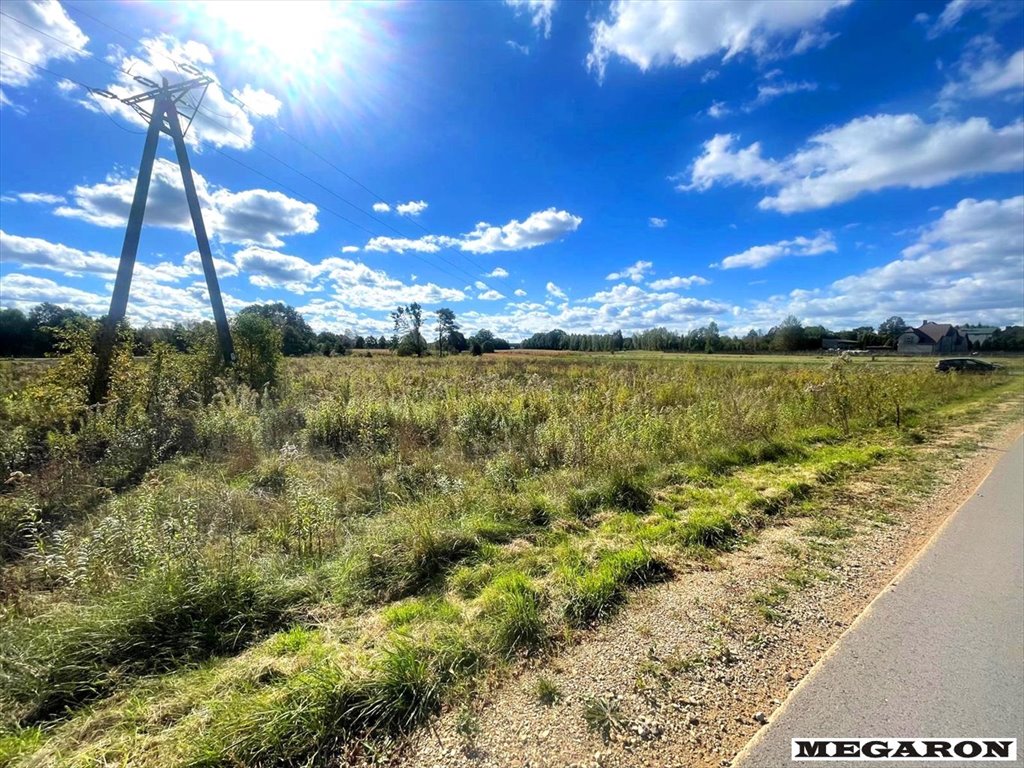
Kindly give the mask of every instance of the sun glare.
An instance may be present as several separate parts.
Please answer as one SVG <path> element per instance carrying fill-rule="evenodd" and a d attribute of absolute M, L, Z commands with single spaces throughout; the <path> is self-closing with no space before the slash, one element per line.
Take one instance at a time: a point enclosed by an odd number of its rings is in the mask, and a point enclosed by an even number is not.
<path fill-rule="evenodd" d="M 247 54 L 268 57 L 267 63 L 294 70 L 314 67 L 329 52 L 329 48 L 343 43 L 348 29 L 344 4 L 317 0 L 219 0 L 201 4 L 202 12 L 215 23 L 222 38 L 228 38 Z"/>

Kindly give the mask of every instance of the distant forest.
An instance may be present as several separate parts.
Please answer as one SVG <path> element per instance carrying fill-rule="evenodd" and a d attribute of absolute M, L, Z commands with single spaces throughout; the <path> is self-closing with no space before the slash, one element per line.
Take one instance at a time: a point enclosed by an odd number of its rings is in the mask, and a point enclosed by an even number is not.
<path fill-rule="evenodd" d="M 485 329 L 467 337 L 460 332 L 452 310 L 442 309 L 435 313 L 445 319 L 439 326 L 444 353 L 470 352 L 479 354 L 517 347 L 525 349 L 598 352 L 628 351 L 765 353 L 821 350 L 824 337 L 855 341 L 859 348 L 895 347 L 897 337 L 909 327 L 900 317 L 891 317 L 879 325 L 840 330 L 804 325 L 792 315 L 766 331 L 752 330 L 742 337 L 721 334 L 716 323 L 682 333 L 659 327 L 626 335 L 621 331 L 602 334 L 577 334 L 557 329 L 532 335 L 516 345 Z M 399 354 L 423 354 L 438 350 L 438 340 L 432 339 L 429 318 L 418 319 L 414 329 L 396 320 L 396 332 L 389 336 L 314 331 L 296 309 L 281 303 L 246 306 L 238 315 L 254 314 L 269 320 L 280 330 L 283 355 L 290 356 L 317 355 L 343 355 L 354 351 L 380 349 L 394 350 Z M 26 313 L 18 309 L 0 309 L 0 357 L 43 357 L 55 353 L 60 329 L 70 325 L 88 328 L 98 327 L 99 321 L 79 311 L 47 303 L 32 308 Z M 156 342 L 162 342 L 182 351 L 189 349 L 196 339 L 210 332 L 211 322 L 133 328 L 136 354 L 146 354 Z M 1024 326 L 1010 326 L 999 330 L 973 351 L 1024 352 Z"/>

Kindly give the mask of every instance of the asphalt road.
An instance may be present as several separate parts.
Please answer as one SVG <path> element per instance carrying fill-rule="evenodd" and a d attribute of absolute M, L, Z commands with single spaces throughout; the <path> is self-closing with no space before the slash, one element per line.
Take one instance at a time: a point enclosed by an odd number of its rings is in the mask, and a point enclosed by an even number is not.
<path fill-rule="evenodd" d="M 733 763 L 740 768 L 776 768 L 811 764 L 790 760 L 791 737 L 1017 738 L 1017 762 L 972 762 L 968 765 L 1024 766 L 1024 438 L 1019 438 L 967 502 L 951 518 L 916 560 L 884 591 L 814 669 Z M 918 761 L 895 765 L 951 767 L 952 762 Z M 854 761 L 836 761 L 825 765 L 852 765 Z"/>

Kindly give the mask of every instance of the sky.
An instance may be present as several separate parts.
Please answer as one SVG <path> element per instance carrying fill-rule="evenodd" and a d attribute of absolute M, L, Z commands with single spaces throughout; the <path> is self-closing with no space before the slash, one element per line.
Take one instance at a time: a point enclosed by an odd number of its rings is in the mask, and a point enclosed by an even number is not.
<path fill-rule="evenodd" d="M 714 321 L 724 333 L 766 330 L 789 316 L 838 330 L 885 321 L 1024 324 L 1024 3 L 1014 1 L 724 0 L 713 2 L 506 0 L 502 2 L 394 2 L 334 5 L 318 2 L 123 3 L 3 0 L 0 14 L 0 305 L 22 308 L 49 301 L 100 316 L 107 313 L 147 125 L 121 98 L 202 74 L 215 81 L 180 104 L 185 115 L 203 98 L 185 137 L 228 314 L 254 303 L 283 301 L 299 309 L 316 330 L 391 335 L 390 312 L 403 303 L 452 308 L 465 331 L 487 328 L 513 341 L 554 328 L 576 333 L 697 328 Z M 127 314 L 136 326 L 212 318 L 173 145 L 166 135 L 159 144 Z"/>

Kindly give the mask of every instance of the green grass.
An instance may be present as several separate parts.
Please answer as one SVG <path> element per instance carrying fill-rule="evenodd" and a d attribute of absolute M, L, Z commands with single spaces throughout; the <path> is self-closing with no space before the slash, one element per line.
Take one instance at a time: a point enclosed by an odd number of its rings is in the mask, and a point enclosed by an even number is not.
<path fill-rule="evenodd" d="M 140 675 L 156 673 L 200 661 L 214 655 L 234 653 L 293 620 L 295 604 L 304 597 L 303 590 L 276 583 L 256 573 L 242 570 L 207 573 L 168 572 L 138 583 L 92 605 L 60 607 L 28 621 L 5 626 L 0 634 L 0 704 L 21 724 L 34 723 L 108 692 Z"/>
<path fill-rule="evenodd" d="M 609 553 L 601 557 L 594 567 L 570 566 L 564 572 L 564 589 L 566 596 L 564 614 L 572 626 L 584 626 L 607 617 L 618 608 L 625 598 L 627 587 L 648 583 L 665 577 L 668 572 L 668 565 L 642 545 L 639 545 Z"/>

